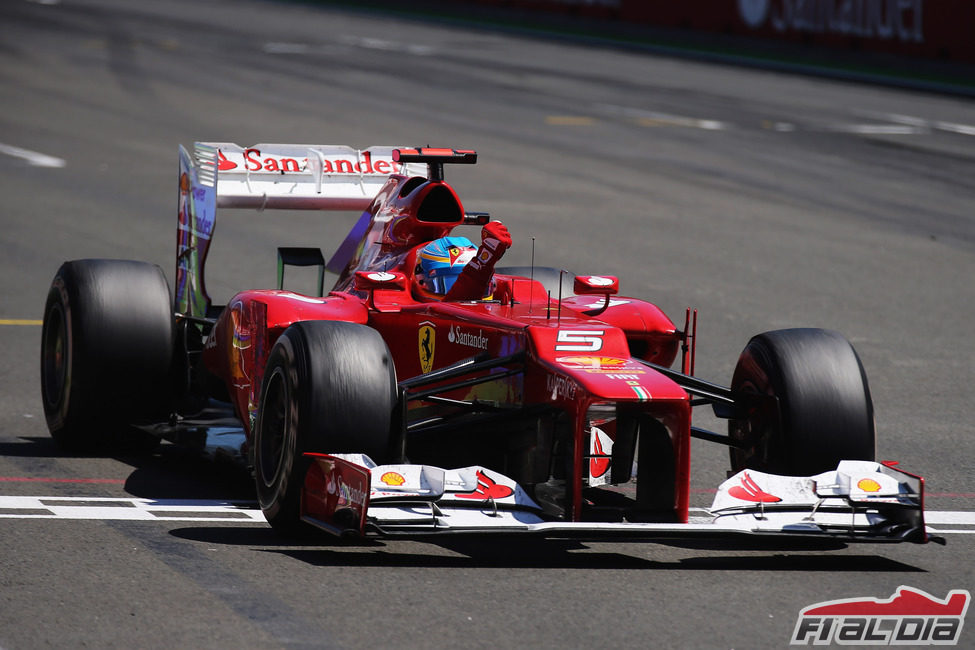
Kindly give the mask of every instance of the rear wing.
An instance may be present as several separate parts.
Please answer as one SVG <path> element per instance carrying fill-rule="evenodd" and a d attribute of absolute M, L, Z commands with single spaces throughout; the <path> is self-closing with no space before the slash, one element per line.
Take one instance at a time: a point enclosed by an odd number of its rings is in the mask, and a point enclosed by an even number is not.
<path fill-rule="evenodd" d="M 393 159 L 393 150 L 397 147 L 381 146 L 358 150 L 351 147 L 334 145 L 260 144 L 244 147 L 231 143 L 195 143 L 192 162 L 197 169 L 215 170 L 216 207 L 267 209 L 361 210 L 366 208 L 391 174 L 426 176 L 426 164 L 402 163 Z"/>
<path fill-rule="evenodd" d="M 339 145 L 259 144 L 244 148 L 234 143 L 196 142 L 191 152 L 179 146 L 180 173 L 179 181 L 177 268 L 176 272 L 175 312 L 193 318 L 206 319 L 212 303 L 206 291 L 203 273 L 207 252 L 214 229 L 216 208 L 321 210 L 354 211 L 365 210 L 391 174 L 427 176 L 427 164 L 394 160 L 394 146 L 377 146 L 361 150 Z"/>

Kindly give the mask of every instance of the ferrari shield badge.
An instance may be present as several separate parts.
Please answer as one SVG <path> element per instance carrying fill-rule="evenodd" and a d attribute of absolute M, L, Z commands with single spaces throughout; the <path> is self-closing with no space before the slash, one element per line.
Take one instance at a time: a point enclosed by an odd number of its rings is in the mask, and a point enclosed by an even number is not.
<path fill-rule="evenodd" d="M 424 374 L 430 372 L 433 366 L 435 350 L 435 328 L 432 323 L 426 322 L 420 325 L 418 336 L 418 347 L 421 370 Z"/>

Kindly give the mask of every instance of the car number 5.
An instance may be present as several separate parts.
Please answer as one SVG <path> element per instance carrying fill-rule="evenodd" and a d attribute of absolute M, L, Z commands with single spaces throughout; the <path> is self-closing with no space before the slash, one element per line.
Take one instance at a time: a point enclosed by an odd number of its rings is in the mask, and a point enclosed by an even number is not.
<path fill-rule="evenodd" d="M 556 351 L 576 351 L 595 352 L 601 350 L 603 343 L 604 330 L 560 330 L 558 333 Z"/>

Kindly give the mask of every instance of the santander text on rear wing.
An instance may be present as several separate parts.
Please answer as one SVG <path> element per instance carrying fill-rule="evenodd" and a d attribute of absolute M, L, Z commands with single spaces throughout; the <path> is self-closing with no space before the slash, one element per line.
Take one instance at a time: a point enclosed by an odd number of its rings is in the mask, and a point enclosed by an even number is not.
<path fill-rule="evenodd" d="M 216 206 L 232 208 L 275 209 L 361 210 L 367 207 L 391 174 L 404 174 L 412 176 L 425 176 L 427 169 L 425 164 L 396 162 L 393 155 L 394 146 L 376 146 L 361 150 L 341 145 L 261 144 L 244 147 L 233 143 L 197 142 L 190 162 L 199 170 L 212 170 L 216 189 Z"/>

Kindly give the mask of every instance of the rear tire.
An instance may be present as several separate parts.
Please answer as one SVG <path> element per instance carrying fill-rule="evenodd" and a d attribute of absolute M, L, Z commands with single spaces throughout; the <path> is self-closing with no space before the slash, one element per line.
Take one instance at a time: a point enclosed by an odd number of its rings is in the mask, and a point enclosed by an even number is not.
<path fill-rule="evenodd" d="M 750 441 L 747 449 L 730 448 L 732 469 L 736 471 L 747 468 L 785 475 L 810 475 L 834 469 L 840 460 L 875 460 L 875 432 L 872 401 L 866 376 L 859 358 L 851 344 L 839 333 L 818 329 L 790 329 L 769 332 L 753 337 L 742 352 L 732 378 L 731 391 L 773 396 L 778 399 L 778 408 L 754 408 L 747 418 L 729 421 L 729 434 L 733 439 Z"/>
<path fill-rule="evenodd" d="M 328 321 L 303 321 L 290 326 L 279 338 L 269 355 L 261 390 L 261 399 L 254 437 L 254 472 L 259 503 L 268 522 L 279 532 L 292 535 L 304 532 L 307 528 L 300 520 L 300 495 L 305 476 L 311 463 L 304 453 L 365 453 L 378 462 L 385 462 L 391 456 L 393 412 L 397 399 L 395 371 L 387 346 L 377 331 L 363 325 Z"/>
<path fill-rule="evenodd" d="M 131 450 L 154 446 L 159 439 L 128 425 L 167 417 L 171 395 L 170 372 L 173 355 L 173 324 L 168 284 L 159 266 L 133 261 L 88 259 L 65 262 L 55 275 L 45 306 L 41 352 L 41 388 L 43 406 L 50 434 L 62 448 L 72 452 L 88 453 L 110 446 Z"/>

